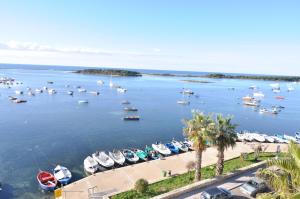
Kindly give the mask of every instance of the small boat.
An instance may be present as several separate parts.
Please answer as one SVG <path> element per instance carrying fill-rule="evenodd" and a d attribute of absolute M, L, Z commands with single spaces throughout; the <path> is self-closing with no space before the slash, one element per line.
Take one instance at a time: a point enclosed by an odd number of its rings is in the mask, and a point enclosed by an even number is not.
<path fill-rule="evenodd" d="M 99 152 L 96 152 L 92 154 L 93 159 L 97 161 L 99 165 L 100 165 L 106 168 L 110 168 L 114 166 L 114 162 L 113 159 L 112 159 L 103 151 Z"/>
<path fill-rule="evenodd" d="M 44 86 L 43 89 L 43 90 L 47 91 L 45 90 L 48 90 L 48 87 Z"/>
<path fill-rule="evenodd" d="M 103 80 L 99 80 L 98 79 L 97 84 L 103 85 L 104 83 L 104 81 Z"/>
<path fill-rule="evenodd" d="M 273 89 L 271 90 L 275 93 L 280 93 L 281 92 L 280 89 Z"/>
<path fill-rule="evenodd" d="M 261 135 L 264 136 L 266 142 L 270 143 L 274 143 L 275 141 L 274 137 L 266 135 Z"/>
<path fill-rule="evenodd" d="M 30 96 L 35 96 L 35 93 L 31 91 L 30 90 L 27 94 Z"/>
<path fill-rule="evenodd" d="M 285 139 L 289 141 L 293 141 L 296 142 L 297 141 L 295 137 L 284 134 L 283 137 Z"/>
<path fill-rule="evenodd" d="M 122 149 L 122 154 L 123 154 L 127 162 L 128 161 L 130 163 L 135 163 L 139 161 L 139 157 L 132 151 L 128 149 L 124 149 L 123 151 Z"/>
<path fill-rule="evenodd" d="M 286 98 L 282 96 L 281 96 L 276 96 L 275 98 L 279 100 L 282 100 Z"/>
<path fill-rule="evenodd" d="M 252 138 L 256 141 L 259 142 L 265 142 L 266 140 L 264 136 L 258 133 L 251 133 Z"/>
<path fill-rule="evenodd" d="M 162 158 L 161 154 L 154 150 L 153 147 L 149 146 L 146 146 L 145 149 L 145 151 L 150 159 L 154 160 Z"/>
<path fill-rule="evenodd" d="M 295 138 L 298 140 L 300 140 L 300 132 L 296 132 L 295 134 Z"/>
<path fill-rule="evenodd" d="M 190 89 L 184 89 L 182 92 L 183 94 L 192 95 L 195 93 Z"/>
<path fill-rule="evenodd" d="M 89 102 L 86 100 L 80 100 L 79 99 L 78 104 L 87 104 Z"/>
<path fill-rule="evenodd" d="M 16 100 L 12 100 L 12 102 L 17 103 L 26 103 L 28 101 L 20 99 L 14 99 Z"/>
<path fill-rule="evenodd" d="M 282 143 L 288 143 L 289 141 L 285 138 L 284 137 L 284 136 L 279 134 L 275 134 L 274 137 L 275 138 L 277 142 Z"/>
<path fill-rule="evenodd" d="M 189 105 L 191 103 L 189 101 L 183 100 L 179 100 L 178 99 L 177 104 L 185 105 Z"/>
<path fill-rule="evenodd" d="M 133 107 L 126 107 L 122 110 L 127 111 L 134 111 L 132 112 L 138 111 L 138 109 Z"/>
<path fill-rule="evenodd" d="M 251 101 L 247 102 L 247 101 L 243 103 L 244 105 L 248 106 L 252 106 L 256 107 L 259 106 L 258 102 L 256 101 Z"/>
<path fill-rule="evenodd" d="M 86 92 L 86 89 L 82 88 L 80 88 L 79 87 L 78 92 Z"/>
<path fill-rule="evenodd" d="M 166 143 L 165 146 L 173 153 L 178 154 L 179 152 L 179 148 L 178 148 L 171 143 Z"/>
<path fill-rule="evenodd" d="M 42 93 L 44 91 L 40 89 L 35 89 L 35 92 L 38 93 Z"/>
<path fill-rule="evenodd" d="M 268 113 L 269 112 L 268 109 L 265 108 L 261 108 L 259 111 L 259 113 L 264 114 L 264 113 Z"/>
<path fill-rule="evenodd" d="M 139 149 L 134 148 L 134 149 L 131 150 L 139 157 L 139 159 L 146 161 L 148 160 L 148 156 L 147 153 Z"/>
<path fill-rule="evenodd" d="M 121 102 L 122 104 L 127 105 L 125 104 L 130 104 L 130 102 L 126 100 L 125 100 Z"/>
<path fill-rule="evenodd" d="M 100 170 L 100 167 L 96 160 L 94 160 L 91 156 L 87 156 L 89 157 L 85 158 L 84 163 L 84 169 L 87 173 L 92 174 L 93 174 Z"/>
<path fill-rule="evenodd" d="M 53 84 L 55 82 L 51 81 L 47 81 L 48 84 Z"/>
<path fill-rule="evenodd" d="M 120 93 L 125 93 L 127 90 L 128 89 L 122 88 L 117 88 L 117 91 Z"/>
<path fill-rule="evenodd" d="M 56 90 L 54 89 L 49 89 L 48 92 L 48 94 L 53 95 L 51 94 L 56 94 Z"/>
<path fill-rule="evenodd" d="M 170 149 L 165 146 L 164 144 L 160 143 L 155 143 L 157 144 L 152 144 L 153 149 L 165 156 L 171 155 L 171 153 Z"/>
<path fill-rule="evenodd" d="M 110 158 L 114 160 L 114 162 L 118 164 L 119 165 L 124 165 L 124 164 L 126 160 L 124 156 L 120 150 L 113 150 L 113 151 L 108 153 Z"/>
<path fill-rule="evenodd" d="M 256 92 L 252 94 L 254 95 L 252 96 L 257 97 L 264 97 L 265 95 L 261 92 Z"/>
<path fill-rule="evenodd" d="M 249 89 L 256 90 L 257 88 L 257 86 L 255 85 L 253 85 L 249 87 Z"/>
<path fill-rule="evenodd" d="M 8 96 L 9 100 L 16 100 L 18 98 L 13 96 Z"/>
<path fill-rule="evenodd" d="M 171 143 L 176 147 L 180 149 L 181 151 L 186 152 L 190 149 L 189 148 L 181 142 L 177 141 L 173 139 Z"/>
<path fill-rule="evenodd" d="M 53 174 L 50 173 L 46 171 L 39 171 L 39 173 L 37 175 L 37 181 L 38 181 L 41 188 L 42 189 L 46 191 L 54 191 L 57 185 L 57 181 Z"/>
<path fill-rule="evenodd" d="M 185 144 L 186 148 L 187 146 L 189 150 L 194 150 L 193 145 L 193 144 L 190 140 L 186 139 L 182 142 L 184 146 Z"/>
<path fill-rule="evenodd" d="M 140 117 L 138 116 L 126 116 L 122 118 L 124 119 L 122 120 L 129 121 L 134 120 L 132 121 L 137 120 L 135 121 L 140 120 Z"/>
<path fill-rule="evenodd" d="M 61 184 L 65 185 L 69 183 L 72 177 L 72 174 L 71 173 L 67 168 L 60 165 L 57 165 L 54 169 L 54 176 Z"/>
<path fill-rule="evenodd" d="M 69 95 L 73 95 L 75 93 L 72 91 L 68 91 L 67 94 Z"/>
<path fill-rule="evenodd" d="M 91 91 L 90 94 L 95 95 L 99 95 L 101 93 L 97 91 Z"/>
<path fill-rule="evenodd" d="M 246 96 L 241 99 L 244 101 L 251 101 L 255 99 L 249 95 Z"/>
<path fill-rule="evenodd" d="M 275 107 L 273 108 L 272 109 L 271 113 L 276 115 L 281 111 Z"/>
<path fill-rule="evenodd" d="M 16 90 L 15 93 L 15 94 L 20 95 L 24 94 L 23 93 L 23 91 Z"/>

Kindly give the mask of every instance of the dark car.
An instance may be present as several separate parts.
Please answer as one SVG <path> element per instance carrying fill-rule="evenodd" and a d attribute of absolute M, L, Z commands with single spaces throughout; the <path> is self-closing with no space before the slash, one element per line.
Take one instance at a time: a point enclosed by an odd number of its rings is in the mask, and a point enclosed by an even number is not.
<path fill-rule="evenodd" d="M 262 180 L 258 178 L 252 178 L 252 179 L 243 184 L 240 188 L 240 190 L 244 193 L 253 197 L 255 197 L 257 193 L 261 193 L 266 192 L 268 188 L 265 182 Z"/>
<path fill-rule="evenodd" d="M 232 195 L 230 191 L 224 188 L 220 187 L 215 187 L 208 189 L 205 191 L 201 192 L 200 197 L 200 199 L 227 199 L 232 198 Z"/>

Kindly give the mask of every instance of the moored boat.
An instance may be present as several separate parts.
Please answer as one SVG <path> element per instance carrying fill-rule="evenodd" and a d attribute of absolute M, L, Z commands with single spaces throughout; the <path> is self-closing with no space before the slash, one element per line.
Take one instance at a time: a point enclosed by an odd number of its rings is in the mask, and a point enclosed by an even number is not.
<path fill-rule="evenodd" d="M 181 151 L 186 152 L 189 150 L 188 147 L 181 142 L 177 141 L 173 139 L 171 143 L 176 147 L 181 150 Z"/>
<path fill-rule="evenodd" d="M 150 146 L 146 146 L 145 149 L 145 151 L 150 159 L 154 160 L 158 159 L 162 157 L 161 154 L 158 153 L 158 152 L 153 149 L 154 148 Z"/>
<path fill-rule="evenodd" d="M 157 144 L 152 144 L 153 149 L 165 156 L 171 155 L 171 153 L 170 149 L 165 146 L 164 144 L 160 143 L 155 143 Z"/>
<path fill-rule="evenodd" d="M 140 120 L 140 117 L 138 116 L 127 116 L 123 117 L 123 120 L 127 121 L 134 120 Z"/>
<path fill-rule="evenodd" d="M 130 104 L 130 102 L 126 100 L 125 100 L 121 102 L 122 104 L 127 105 L 125 104 Z"/>
<path fill-rule="evenodd" d="M 52 94 L 56 94 L 56 90 L 54 89 L 48 89 L 48 93 L 51 95 Z"/>
<path fill-rule="evenodd" d="M 123 151 L 122 149 L 122 154 L 123 154 L 127 162 L 128 161 L 130 163 L 135 163 L 139 161 L 139 157 L 132 151 L 128 149 L 124 149 Z"/>
<path fill-rule="evenodd" d="M 101 93 L 97 91 L 91 91 L 90 94 L 95 95 L 99 95 Z"/>
<path fill-rule="evenodd" d="M 187 146 L 189 150 L 194 150 L 193 145 L 193 144 L 190 140 L 186 139 L 182 142 L 184 146 L 185 144 L 186 148 Z"/>
<path fill-rule="evenodd" d="M 69 183 L 72 177 L 72 175 L 70 171 L 66 167 L 59 165 L 57 165 L 54 169 L 54 176 L 61 184 L 65 185 Z"/>
<path fill-rule="evenodd" d="M 96 160 L 91 157 L 92 156 L 89 156 L 85 158 L 84 163 L 84 170 L 89 174 L 93 174 L 100 170 L 100 167 Z"/>
<path fill-rule="evenodd" d="M 79 99 L 78 104 L 87 104 L 89 102 L 86 100 L 80 100 Z"/>
<path fill-rule="evenodd" d="M 120 150 L 113 150 L 113 151 L 108 153 L 110 158 L 114 160 L 114 162 L 118 164 L 119 165 L 124 165 L 124 164 L 126 160 L 124 156 Z"/>
<path fill-rule="evenodd" d="M 147 153 L 139 149 L 134 148 L 134 149 L 131 150 L 139 157 L 139 159 L 146 161 L 148 160 L 148 156 Z"/>
<path fill-rule="evenodd" d="M 122 88 L 117 88 L 117 91 L 120 93 L 125 93 L 127 90 L 128 89 Z"/>
<path fill-rule="evenodd" d="M 173 153 L 178 154 L 179 152 L 179 148 L 178 148 L 171 143 L 166 143 L 165 146 Z"/>
<path fill-rule="evenodd" d="M 78 91 L 79 92 L 84 93 L 82 92 L 86 92 L 86 89 L 82 88 L 79 88 Z"/>
<path fill-rule="evenodd" d="M 178 99 L 177 104 L 185 105 L 189 105 L 191 103 L 189 101 L 185 100 L 179 100 Z"/>
<path fill-rule="evenodd" d="M 67 94 L 69 95 L 73 95 L 75 93 L 72 91 L 68 91 Z"/>
<path fill-rule="evenodd" d="M 54 191 L 57 185 L 57 180 L 54 176 L 54 175 L 46 171 L 39 171 L 39 173 L 37 175 L 37 180 L 39 184 L 40 188 L 46 191 Z"/>
<path fill-rule="evenodd" d="M 100 165 L 106 168 L 110 168 L 114 166 L 114 162 L 113 159 L 112 159 L 103 151 L 99 152 L 96 152 L 92 154 L 93 159 L 97 161 L 99 165 Z"/>
<path fill-rule="evenodd" d="M 126 107 L 122 110 L 127 111 L 132 111 L 133 112 L 138 111 L 138 109 L 133 107 Z"/>
<path fill-rule="evenodd" d="M 16 90 L 15 93 L 15 94 L 20 95 L 24 94 L 23 93 L 23 91 Z"/>

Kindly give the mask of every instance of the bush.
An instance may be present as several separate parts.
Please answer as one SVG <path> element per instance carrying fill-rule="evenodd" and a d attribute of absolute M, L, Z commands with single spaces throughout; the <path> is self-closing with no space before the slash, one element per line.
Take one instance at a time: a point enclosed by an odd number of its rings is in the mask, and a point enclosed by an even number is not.
<path fill-rule="evenodd" d="M 145 193 L 148 189 L 148 181 L 144 179 L 140 179 L 138 180 L 137 180 L 134 187 L 137 192 L 140 193 Z"/>

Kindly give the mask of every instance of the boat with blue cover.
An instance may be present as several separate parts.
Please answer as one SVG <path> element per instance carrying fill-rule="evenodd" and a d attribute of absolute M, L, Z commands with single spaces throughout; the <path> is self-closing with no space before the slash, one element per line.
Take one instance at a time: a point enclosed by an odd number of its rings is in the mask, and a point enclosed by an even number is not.
<path fill-rule="evenodd" d="M 54 176 L 61 184 L 65 185 L 69 183 L 72 177 L 72 175 L 70 171 L 66 167 L 59 165 L 57 165 L 54 169 Z"/>
<path fill-rule="evenodd" d="M 168 149 L 173 153 L 178 154 L 179 152 L 179 148 L 175 146 L 171 143 L 167 143 L 165 144 Z"/>

